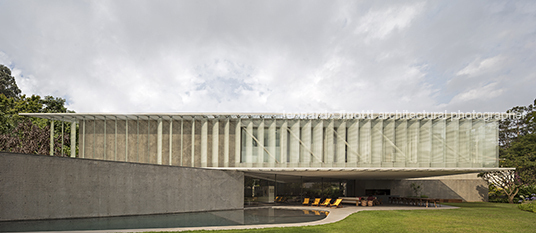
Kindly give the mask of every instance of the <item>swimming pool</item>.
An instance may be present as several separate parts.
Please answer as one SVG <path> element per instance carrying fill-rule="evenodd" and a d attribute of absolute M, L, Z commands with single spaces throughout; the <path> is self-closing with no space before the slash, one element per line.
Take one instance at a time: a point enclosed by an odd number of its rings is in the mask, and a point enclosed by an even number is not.
<path fill-rule="evenodd" d="M 172 214 L 132 216 L 97 218 L 70 219 L 5 222 L 0 222 L 0 231 L 5 232 L 51 231 L 99 230 L 128 229 L 169 228 L 192 227 L 215 226 L 250 225 L 267 224 L 279 224 L 318 221 L 326 217 L 328 213 L 327 211 L 281 209 L 268 207 L 266 208 L 249 208 L 241 210 L 203 212 Z"/>

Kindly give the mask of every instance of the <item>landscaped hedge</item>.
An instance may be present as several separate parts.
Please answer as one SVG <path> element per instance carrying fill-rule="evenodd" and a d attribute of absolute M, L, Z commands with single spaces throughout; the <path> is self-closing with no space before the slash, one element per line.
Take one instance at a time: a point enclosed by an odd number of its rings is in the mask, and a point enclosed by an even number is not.
<path fill-rule="evenodd" d="M 522 210 L 536 213 L 536 202 L 532 201 L 533 202 L 530 202 L 519 204 L 518 208 Z"/>

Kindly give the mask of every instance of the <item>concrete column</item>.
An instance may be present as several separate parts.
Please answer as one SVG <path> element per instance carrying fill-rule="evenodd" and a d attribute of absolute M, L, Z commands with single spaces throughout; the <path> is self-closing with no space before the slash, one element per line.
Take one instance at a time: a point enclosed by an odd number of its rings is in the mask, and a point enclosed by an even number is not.
<path fill-rule="evenodd" d="M 238 120 L 235 127 L 235 162 L 234 167 L 238 167 L 240 165 L 241 161 L 241 121 L 239 118 Z"/>
<path fill-rule="evenodd" d="M 274 119 L 275 120 L 271 120 L 268 127 L 268 148 L 267 148 L 271 155 L 275 156 L 273 157 L 270 156 L 268 160 L 269 162 L 269 166 L 271 167 L 275 166 L 276 160 L 275 161 L 276 151 L 276 120 Z"/>
<path fill-rule="evenodd" d="M 103 160 L 106 160 L 106 151 L 107 147 L 106 149 L 107 140 L 106 135 L 107 137 L 106 130 L 107 123 L 106 120 L 106 116 L 104 116 L 103 133 Z"/>
<path fill-rule="evenodd" d="M 71 142 L 71 150 L 70 157 L 76 157 L 76 120 L 73 120 L 71 123 Z"/>
<path fill-rule="evenodd" d="M 286 166 L 288 158 L 287 160 L 288 152 L 287 154 L 288 148 L 288 136 L 287 138 L 288 132 L 288 120 L 284 119 L 280 131 L 280 147 L 281 151 L 280 155 L 281 159 L 280 161 L 282 165 L 282 166 Z"/>
<path fill-rule="evenodd" d="M 162 125 L 163 125 L 161 116 L 159 117 L 157 121 L 157 164 L 161 165 L 162 163 Z M 147 135 L 148 137 L 150 136 L 148 135 Z"/>
<path fill-rule="evenodd" d="M 173 133 L 172 131 L 173 123 L 173 119 L 174 118 L 170 117 L 169 124 L 169 160 L 168 158 L 169 165 L 172 165 L 172 157 L 173 153 L 172 151 L 173 141 L 172 137 Z"/>
<path fill-rule="evenodd" d="M 257 163 L 257 166 L 262 166 L 264 162 L 264 153 L 265 155 L 264 148 L 264 119 L 261 119 L 261 121 L 259 124 L 257 132 L 257 138 L 258 142 L 257 153 L 258 154 L 257 161 L 253 161 Z"/>
<path fill-rule="evenodd" d="M 195 130 L 195 118 L 192 118 L 192 123 L 191 140 L 191 167 L 194 167 L 195 163 Z"/>
<path fill-rule="evenodd" d="M 85 140 L 86 134 L 85 130 L 86 122 L 85 117 L 84 117 L 82 125 L 82 148 L 80 148 L 81 156 L 81 158 L 85 158 Z"/>
<path fill-rule="evenodd" d="M 129 147 L 128 142 L 129 138 L 128 123 L 128 118 L 126 118 L 125 121 L 125 161 L 128 161 L 128 155 L 129 157 L 128 150 L 128 145 Z"/>
<path fill-rule="evenodd" d="M 115 126 L 114 131 L 114 161 L 117 161 L 117 143 L 118 145 L 117 140 L 117 117 L 115 117 L 114 128 Z"/>
<path fill-rule="evenodd" d="M 184 143 L 183 144 L 184 136 L 184 120 L 181 116 L 181 123 L 180 140 L 180 159 L 180 166 L 183 166 L 183 159 Z"/>
<path fill-rule="evenodd" d="M 224 153 L 223 151 L 224 159 L 223 158 L 224 163 L 223 166 L 225 167 L 229 167 L 229 162 L 230 158 L 229 156 L 230 142 L 229 138 L 230 130 L 230 120 L 228 119 L 226 119 L 224 127 Z"/>
<path fill-rule="evenodd" d="M 245 137 L 246 137 L 245 143 L 246 141 L 245 150 L 246 148 L 245 162 L 249 164 L 251 164 L 253 161 L 252 154 L 253 156 L 253 140 L 252 136 L 254 136 L 253 133 L 253 123 L 250 119 L 249 122 L 245 124 L 247 124 L 246 130 L 247 132 Z"/>
<path fill-rule="evenodd" d="M 204 118 L 201 122 L 201 167 L 207 167 L 208 155 L 208 121 L 205 119 Z"/>
<path fill-rule="evenodd" d="M 219 122 L 216 118 L 212 126 L 212 162 L 211 166 L 214 167 L 219 167 Z"/>
<path fill-rule="evenodd" d="M 50 151 L 49 155 L 52 156 L 54 155 L 54 120 L 51 120 L 50 133 Z"/>

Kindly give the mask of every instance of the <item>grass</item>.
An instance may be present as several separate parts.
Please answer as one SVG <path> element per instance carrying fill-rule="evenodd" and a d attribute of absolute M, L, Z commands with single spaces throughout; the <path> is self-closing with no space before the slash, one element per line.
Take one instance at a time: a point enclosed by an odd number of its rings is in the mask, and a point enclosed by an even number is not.
<path fill-rule="evenodd" d="M 362 211 L 351 215 L 345 219 L 336 223 L 314 226 L 298 227 L 253 229 L 241 230 L 234 230 L 216 231 L 225 233 L 230 232 L 299 232 L 469 232 L 473 233 L 482 232 L 534 232 L 536 228 L 536 214 L 518 209 L 517 204 L 493 203 L 449 203 L 449 205 L 462 207 L 458 209 L 434 210 L 403 210 L 381 211 Z M 196 233 L 203 232 L 216 232 L 214 231 L 195 231 Z"/>

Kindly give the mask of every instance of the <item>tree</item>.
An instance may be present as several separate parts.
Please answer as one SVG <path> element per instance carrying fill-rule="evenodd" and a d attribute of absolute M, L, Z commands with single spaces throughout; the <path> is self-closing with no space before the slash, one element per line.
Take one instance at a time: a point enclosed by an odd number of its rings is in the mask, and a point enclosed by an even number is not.
<path fill-rule="evenodd" d="M 1 64 L 0 65 L 0 95 L 4 94 L 3 95 L 9 98 L 18 98 L 21 92 L 21 91 L 18 87 L 13 76 L 11 76 L 11 70 L 7 67 Z"/>
<path fill-rule="evenodd" d="M 20 121 L 13 134 L 4 134 L 0 135 L 0 151 L 12 152 L 16 153 L 37 154 L 48 155 L 50 151 L 50 126 L 46 126 L 41 128 L 34 124 L 29 120 L 25 121 L 21 122 Z M 61 156 L 61 151 L 62 139 L 60 135 L 54 139 L 54 150 L 53 154 L 57 156 Z M 65 133 L 63 136 L 63 144 L 70 144 L 70 140 Z"/>
<path fill-rule="evenodd" d="M 479 176 L 483 178 L 489 185 L 493 185 L 499 190 L 500 190 L 507 195 L 509 203 L 513 204 L 513 200 L 515 196 L 519 192 L 519 188 L 523 185 L 522 184 L 515 170 L 502 170 L 500 171 L 492 171 L 479 174 Z"/>
<path fill-rule="evenodd" d="M 501 155 L 502 159 L 500 162 L 502 167 L 515 167 L 521 180 L 525 184 L 536 185 L 536 134 L 528 134 L 523 136 L 519 136 L 516 141 L 512 142 L 510 147 L 500 150 Z"/>
<path fill-rule="evenodd" d="M 536 98 L 533 104 L 529 104 L 528 106 L 517 106 L 507 110 L 507 113 L 511 113 L 516 115 L 516 117 L 510 117 L 506 119 L 502 119 L 499 123 L 499 144 L 502 148 L 506 148 L 510 147 L 511 143 L 521 136 L 535 133 L 536 129 Z"/>
<path fill-rule="evenodd" d="M 8 80 L 9 85 L 6 85 L 8 90 L 7 95 L 0 93 L 0 151 L 5 151 L 25 153 L 49 154 L 49 149 L 42 149 L 49 147 L 50 133 L 50 120 L 40 118 L 28 117 L 19 115 L 19 113 L 57 113 L 74 112 L 68 110 L 65 106 L 65 99 L 49 96 L 42 98 L 36 94 L 29 97 L 25 95 L 20 96 L 20 91 L 16 85 L 14 78 L 10 76 L 11 72 L 7 67 L 0 65 L 2 76 L 2 85 L 4 80 Z M 71 124 L 64 124 L 63 127 L 54 127 L 55 142 L 59 142 L 59 147 L 55 146 L 55 150 L 61 150 L 61 139 L 63 133 L 63 142 L 64 154 L 69 154 L 70 148 L 69 137 L 64 136 L 71 133 Z M 47 139 L 47 143 L 42 142 Z"/>

